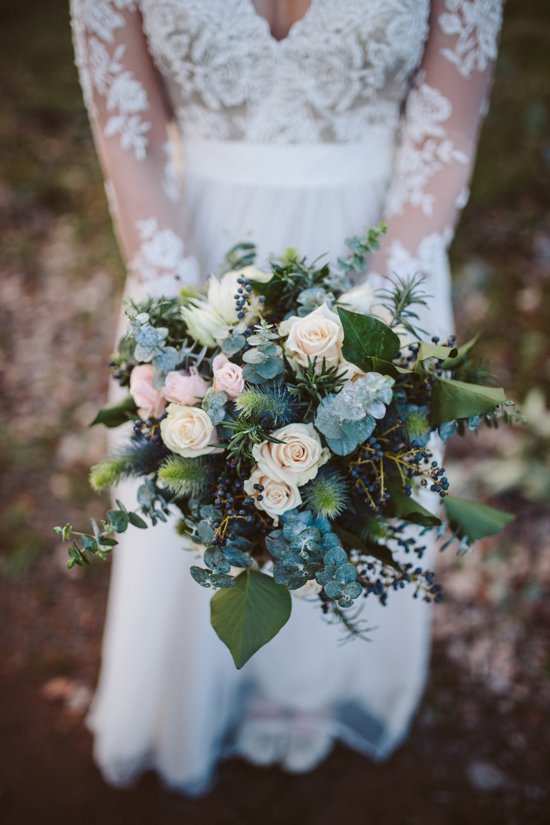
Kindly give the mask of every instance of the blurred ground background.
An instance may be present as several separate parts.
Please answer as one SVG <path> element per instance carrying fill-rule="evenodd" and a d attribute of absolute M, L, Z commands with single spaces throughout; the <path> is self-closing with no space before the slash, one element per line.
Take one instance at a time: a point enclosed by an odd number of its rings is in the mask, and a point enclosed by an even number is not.
<path fill-rule="evenodd" d="M 409 742 L 385 765 L 374 765 L 341 747 L 314 773 L 298 778 L 233 762 L 221 767 L 219 787 L 203 801 L 191 801 L 163 791 L 151 775 L 132 791 L 114 791 L 103 784 L 91 760 L 91 741 L 82 721 L 96 680 L 109 566 L 67 573 L 64 553 L 50 527 L 67 519 L 83 525 L 88 514 L 101 515 L 104 504 L 87 487 L 87 469 L 104 454 L 104 434 L 86 427 L 106 393 L 106 369 L 123 274 L 109 222 L 102 184 L 74 71 L 65 0 L 2 0 L 0 7 L 0 64 L 3 104 L 0 116 L 0 216 L 4 229 L 0 255 L 1 508 L 0 546 L 1 651 L 0 766 L 0 821 L 7 824 L 64 822 L 75 816 L 82 823 L 208 822 L 322 825 L 345 819 L 400 825 L 483 822 L 504 825 L 548 822 L 550 755 L 550 415 L 546 407 L 550 389 L 550 6 L 543 0 L 509 0 L 490 114 L 484 126 L 470 204 L 464 214 L 453 251 L 458 326 L 462 339 L 481 327 L 484 331 L 483 353 L 530 418 L 530 427 L 466 440 L 454 447 L 450 473 L 455 491 L 477 494 L 517 514 L 517 520 L 497 541 L 487 541 L 465 560 L 441 559 L 441 577 L 448 597 L 435 611 L 435 637 L 430 685 Z"/>

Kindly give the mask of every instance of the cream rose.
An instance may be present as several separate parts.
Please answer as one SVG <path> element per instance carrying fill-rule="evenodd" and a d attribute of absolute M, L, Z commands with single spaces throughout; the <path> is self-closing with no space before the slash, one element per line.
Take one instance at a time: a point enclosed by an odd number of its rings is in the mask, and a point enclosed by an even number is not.
<path fill-rule="evenodd" d="M 343 358 L 342 351 L 344 332 L 339 316 L 324 304 L 304 317 L 293 316 L 283 321 L 279 326 L 279 331 L 282 337 L 288 336 L 283 348 L 291 361 L 301 367 L 305 367 L 315 360 L 315 372 L 321 372 L 324 360 L 327 367 L 337 366 L 346 372 L 348 379 L 362 373 L 358 368 Z"/>
<path fill-rule="evenodd" d="M 185 405 L 196 405 L 205 394 L 209 387 L 208 383 L 200 376 L 196 368 L 192 367 L 188 374 L 176 371 L 172 371 L 167 374 L 162 391 L 164 398 L 169 402 Z"/>
<path fill-rule="evenodd" d="M 245 493 L 254 498 L 256 507 L 266 512 L 272 519 L 277 526 L 280 515 L 299 506 L 302 502 L 301 496 L 298 487 L 293 484 L 269 478 L 259 468 L 255 468 L 250 477 L 245 481 L 243 486 Z M 260 485 L 260 490 L 256 489 L 256 485 Z"/>
<path fill-rule="evenodd" d="M 167 416 L 160 423 L 161 437 L 165 445 L 176 454 L 186 457 L 196 457 L 217 451 L 217 433 L 207 413 L 200 408 L 175 404 L 170 404 L 167 409 Z"/>
<path fill-rule="evenodd" d="M 212 362 L 213 377 L 214 377 L 213 385 L 215 390 L 225 392 L 230 398 L 234 399 L 242 393 L 245 384 L 242 367 L 233 363 L 222 353 L 216 355 Z"/>
<path fill-rule="evenodd" d="M 319 435 L 312 424 L 301 424 L 297 423 L 288 425 L 275 431 L 271 435 L 282 443 L 267 441 L 253 447 L 253 456 L 257 463 L 259 470 L 269 478 L 299 487 L 305 484 L 316 476 L 319 468 L 329 460 L 330 452 L 328 448 L 323 448 Z"/>
<path fill-rule="evenodd" d="M 166 404 L 161 392 L 154 387 L 153 381 L 155 373 L 155 368 L 150 364 L 136 365 L 132 371 L 130 377 L 130 393 L 138 409 L 138 413 L 141 418 L 145 420 L 152 418 L 159 418 L 164 412 Z"/>

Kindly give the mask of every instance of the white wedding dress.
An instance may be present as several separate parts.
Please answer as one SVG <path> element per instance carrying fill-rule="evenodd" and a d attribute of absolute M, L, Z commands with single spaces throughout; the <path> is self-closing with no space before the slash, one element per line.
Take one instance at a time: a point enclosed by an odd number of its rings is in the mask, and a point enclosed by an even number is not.
<path fill-rule="evenodd" d="M 277 41 L 251 0 L 72 0 L 72 20 L 78 67 L 106 179 L 110 205 L 128 267 L 127 295 L 174 293 L 182 282 L 202 283 L 234 243 L 248 239 L 258 244 L 258 265 L 290 245 L 311 257 L 326 253 L 333 259 L 344 250 L 343 240 L 386 218 L 390 229 L 357 298 L 388 273 L 425 272 L 432 303 L 423 320 L 430 332 L 446 335 L 453 329 L 447 252 L 458 209 L 464 202 L 501 19 L 500 0 L 313 0 L 303 19 L 295 23 L 284 40 Z M 404 590 L 392 595 L 386 608 L 369 598 L 363 610 L 372 641 L 341 644 L 342 628 L 325 622 L 316 603 L 295 597 L 291 619 L 276 638 L 238 671 L 208 622 L 210 592 L 195 584 L 188 571 L 197 558 L 168 524 L 145 532 L 130 528 L 115 551 L 100 680 L 89 719 L 98 763 L 109 783 L 126 785 L 147 768 L 154 768 L 167 784 L 186 793 L 202 793 L 210 787 L 219 759 L 236 753 L 258 764 L 279 763 L 290 771 L 308 770 L 324 757 L 335 738 L 378 760 L 388 756 L 404 738 L 424 687 L 429 655 L 430 607 Z M 117 493 L 131 503 L 135 486 L 125 484 Z"/>

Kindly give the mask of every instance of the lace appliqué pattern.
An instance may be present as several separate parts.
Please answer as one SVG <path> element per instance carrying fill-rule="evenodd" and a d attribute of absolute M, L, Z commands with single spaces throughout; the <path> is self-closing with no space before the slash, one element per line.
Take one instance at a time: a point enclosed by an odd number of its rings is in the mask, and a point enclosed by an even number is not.
<path fill-rule="evenodd" d="M 456 147 L 454 142 L 447 132 L 446 125 L 452 114 L 452 103 L 438 90 L 421 81 L 410 93 L 407 106 L 407 126 L 399 152 L 395 174 L 395 183 L 388 197 L 388 215 L 401 214 L 407 204 L 419 208 L 424 215 L 432 215 L 435 196 L 425 189 L 434 176 L 451 163 L 468 164 L 468 155 Z"/>
<path fill-rule="evenodd" d="M 313 0 L 304 18 L 293 25 L 287 37 L 277 42 L 270 33 L 268 22 L 256 10 L 251 0 L 185 0 L 141 0 L 140 6 L 153 57 L 170 84 L 177 111 L 182 113 L 181 126 L 187 136 L 280 143 L 359 141 L 371 123 L 398 124 L 399 108 L 411 77 L 420 60 L 428 32 L 429 0 L 349 0 L 344 4 L 336 4 L 331 0 Z"/>
<path fill-rule="evenodd" d="M 149 107 L 146 90 L 133 73 L 124 67 L 125 44 L 115 44 L 116 31 L 124 27 L 125 21 L 120 11 L 124 10 L 135 11 L 136 5 L 135 0 L 77 0 L 73 17 L 73 34 L 79 72 L 86 102 L 91 114 L 95 115 L 94 93 L 103 97 L 108 114 L 104 127 L 104 136 L 109 137 L 119 136 L 121 148 L 132 152 L 137 160 L 145 159 L 151 125 L 143 116 Z"/>
<path fill-rule="evenodd" d="M 446 12 L 439 15 L 438 24 L 443 33 L 457 38 L 453 47 L 441 49 L 441 55 L 454 65 L 463 77 L 470 78 L 474 71 L 484 71 L 497 54 L 497 40 L 502 20 L 502 0 L 445 0 Z"/>
<path fill-rule="evenodd" d="M 146 219 L 137 221 L 135 226 L 139 236 L 140 244 L 139 248 L 129 264 L 129 271 L 137 280 L 141 284 L 147 287 L 147 294 L 156 297 L 163 295 L 174 296 L 184 283 L 193 284 L 197 282 L 196 262 L 184 255 L 184 244 L 181 238 L 170 228 L 160 229 L 156 217 L 151 217 Z"/>

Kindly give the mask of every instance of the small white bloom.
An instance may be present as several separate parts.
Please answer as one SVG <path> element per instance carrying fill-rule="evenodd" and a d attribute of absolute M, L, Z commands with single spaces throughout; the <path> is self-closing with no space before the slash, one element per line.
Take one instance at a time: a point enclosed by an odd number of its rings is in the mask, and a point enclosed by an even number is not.
<path fill-rule="evenodd" d="M 197 299 L 191 299 L 181 310 L 181 315 L 187 326 L 191 337 L 203 345 L 211 348 L 217 346 L 220 340 L 227 336 L 228 332 L 225 320 L 216 312 L 212 308 L 205 300 Z"/>
<path fill-rule="evenodd" d="M 273 273 L 266 273 L 253 266 L 248 266 L 238 270 L 234 270 L 226 273 L 220 278 L 210 277 L 208 285 L 207 300 L 211 308 L 229 325 L 236 325 L 239 321 L 235 304 L 235 296 L 242 285 L 237 282 L 241 278 L 245 278 L 263 283 L 269 282 Z M 257 302 L 253 298 L 244 320 L 248 325 L 258 313 Z"/>
<path fill-rule="evenodd" d="M 271 435 L 282 443 L 267 441 L 253 447 L 253 456 L 257 463 L 259 470 L 269 478 L 299 487 L 305 484 L 316 476 L 319 468 L 330 459 L 330 450 L 323 447 L 320 437 L 312 424 L 293 423 L 274 431 Z"/>
<path fill-rule="evenodd" d="M 217 451 L 217 433 L 208 414 L 200 408 L 171 403 L 167 408 L 167 417 L 160 421 L 161 438 L 165 445 L 176 454 L 186 457 L 196 457 Z"/>
<path fill-rule="evenodd" d="M 274 524 L 278 524 L 280 515 L 299 506 L 302 502 L 301 496 L 297 486 L 282 481 L 271 479 L 256 466 L 249 479 L 245 481 L 243 486 L 245 493 L 254 498 L 256 507 L 266 512 L 273 520 Z M 263 489 L 259 491 L 254 485 L 262 485 Z"/>

